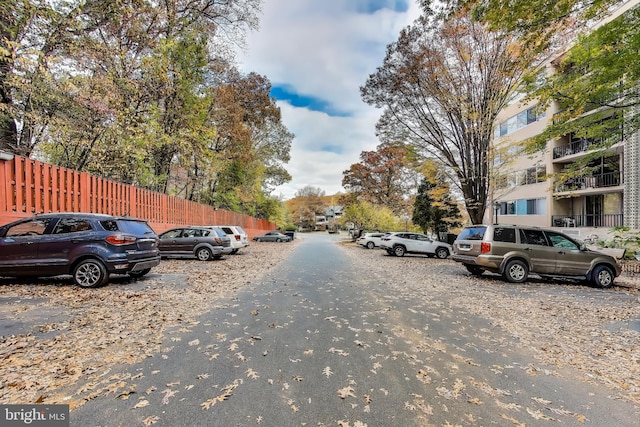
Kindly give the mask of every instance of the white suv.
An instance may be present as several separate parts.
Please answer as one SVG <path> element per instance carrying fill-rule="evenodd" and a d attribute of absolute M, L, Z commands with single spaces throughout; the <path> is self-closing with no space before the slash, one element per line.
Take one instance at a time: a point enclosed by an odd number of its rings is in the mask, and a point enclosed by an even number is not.
<path fill-rule="evenodd" d="M 434 240 L 422 234 L 410 232 L 396 232 L 388 234 L 381 238 L 381 242 L 380 247 L 385 250 L 391 255 L 395 255 L 399 257 L 403 256 L 407 253 L 418 253 L 425 254 L 430 257 L 436 257 L 440 259 L 444 259 L 448 257 L 452 251 L 451 245 L 444 242 Z"/>
<path fill-rule="evenodd" d="M 372 249 L 380 246 L 381 238 L 387 233 L 366 233 L 360 237 L 356 241 L 356 243 L 369 249 Z"/>
<path fill-rule="evenodd" d="M 231 245 L 233 249 L 231 253 L 234 254 L 238 252 L 238 250 L 249 246 L 248 236 L 246 232 L 239 226 L 231 225 L 214 225 L 210 228 L 220 229 L 231 238 Z"/>

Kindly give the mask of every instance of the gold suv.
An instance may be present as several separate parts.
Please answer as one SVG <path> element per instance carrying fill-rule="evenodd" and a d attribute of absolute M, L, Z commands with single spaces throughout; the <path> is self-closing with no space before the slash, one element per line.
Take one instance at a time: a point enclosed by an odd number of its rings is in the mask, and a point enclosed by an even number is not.
<path fill-rule="evenodd" d="M 535 227 L 511 225 L 475 225 L 465 227 L 454 243 L 452 259 L 463 264 L 472 275 L 480 275 L 485 271 L 501 274 L 506 281 L 517 283 L 525 282 L 531 272 L 543 277 L 562 277 L 589 281 L 599 287 L 610 287 L 621 272 L 621 268 L 614 258 L 608 255 L 587 249 L 584 245 L 559 232 Z"/>

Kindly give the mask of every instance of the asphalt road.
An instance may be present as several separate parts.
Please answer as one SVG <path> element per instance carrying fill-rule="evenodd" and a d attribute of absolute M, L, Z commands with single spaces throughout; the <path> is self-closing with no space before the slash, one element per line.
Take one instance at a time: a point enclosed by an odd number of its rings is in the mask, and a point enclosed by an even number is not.
<path fill-rule="evenodd" d="M 351 261 L 337 241 L 342 236 L 306 234 L 294 252 L 275 270 L 233 297 L 214 307 L 196 323 L 173 329 L 167 333 L 162 352 L 137 365 L 118 366 L 112 373 L 130 372 L 128 380 L 111 395 L 98 397 L 71 412 L 71 426 L 342 426 L 618 426 L 640 426 L 639 410 L 633 404 L 610 397 L 610 391 L 600 384 L 585 382 L 568 367 L 559 368 L 554 374 L 531 371 L 538 363 L 516 337 L 504 333 L 486 319 L 452 306 L 445 293 L 419 300 L 389 285 L 403 272 L 401 266 L 386 277 L 371 276 L 365 267 Z M 454 280 L 460 282 L 471 280 L 468 275 L 440 276 L 436 267 L 433 277 L 425 277 L 425 286 L 431 281 Z"/>

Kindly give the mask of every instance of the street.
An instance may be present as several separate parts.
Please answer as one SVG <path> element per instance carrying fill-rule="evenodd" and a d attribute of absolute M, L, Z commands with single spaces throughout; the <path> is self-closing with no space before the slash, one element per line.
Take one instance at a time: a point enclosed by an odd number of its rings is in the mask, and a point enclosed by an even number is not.
<path fill-rule="evenodd" d="M 488 317 L 472 312 L 457 301 L 466 294 L 466 301 L 479 291 L 475 281 L 451 261 L 416 257 L 394 258 L 382 251 L 340 246 L 340 236 L 305 234 L 293 253 L 259 282 L 241 291 L 185 327 L 175 328 L 167 333 L 160 352 L 141 363 L 116 367 L 114 391 L 93 399 L 71 413 L 71 426 L 120 426 L 143 425 L 174 426 L 296 426 L 300 425 L 379 426 L 509 425 L 524 426 L 552 425 L 639 426 L 638 403 L 559 359 L 550 364 L 535 355 L 530 346 L 535 345 L 528 336 L 509 333 Z M 524 298 L 533 299 L 551 288 L 561 296 L 583 300 L 591 293 L 609 293 L 617 305 L 628 305 L 638 315 L 638 295 L 564 284 L 541 283 L 531 285 Z M 508 300 L 520 288 L 493 278 L 483 278 L 490 293 L 503 292 Z M 417 262 L 433 273 L 419 286 L 405 284 L 406 277 L 414 277 L 408 269 Z M 635 340 L 632 344 L 637 369 L 639 332 L 624 329 Z M 366 266 L 376 261 L 398 268 L 373 271 Z M 552 335 L 544 346 L 557 346 Z M 371 260 L 358 265 L 360 255 Z"/>

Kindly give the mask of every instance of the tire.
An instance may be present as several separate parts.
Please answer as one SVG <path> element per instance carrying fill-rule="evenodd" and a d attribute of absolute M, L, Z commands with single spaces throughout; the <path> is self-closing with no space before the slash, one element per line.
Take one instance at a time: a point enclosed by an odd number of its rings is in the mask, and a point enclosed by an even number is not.
<path fill-rule="evenodd" d="M 282 242 L 282 239 L 281 238 L 277 238 L 276 241 L 277 242 Z"/>
<path fill-rule="evenodd" d="M 231 252 L 231 254 L 235 254 L 240 250 L 238 249 L 233 249 Z"/>
<path fill-rule="evenodd" d="M 259 238 L 254 239 L 257 241 L 255 242 L 259 242 L 263 241 Z"/>
<path fill-rule="evenodd" d="M 203 261 L 208 261 L 212 259 L 213 258 L 213 254 L 211 250 L 207 248 L 201 248 L 196 251 L 196 256 L 198 260 Z"/>
<path fill-rule="evenodd" d="M 602 288 L 607 288 L 612 286 L 615 278 L 615 276 L 611 268 L 605 265 L 599 265 L 594 268 L 592 275 L 592 281 L 595 286 Z"/>
<path fill-rule="evenodd" d="M 374 249 L 375 247 L 375 243 L 370 241 L 371 242 L 367 242 L 366 247 L 369 249 Z"/>
<path fill-rule="evenodd" d="M 96 259 L 85 259 L 76 265 L 72 274 L 74 283 L 83 288 L 93 288 L 103 286 L 108 282 L 109 275 L 103 263 Z"/>
<path fill-rule="evenodd" d="M 479 276 L 483 274 L 485 270 L 480 267 L 475 265 L 465 264 L 465 268 L 469 271 L 468 272 L 475 276 Z"/>
<path fill-rule="evenodd" d="M 389 249 L 385 250 L 387 251 L 388 255 L 394 255 L 394 254 L 393 250 Z"/>
<path fill-rule="evenodd" d="M 503 278 L 507 281 L 513 283 L 522 283 L 526 281 L 528 276 L 529 270 L 527 265 L 521 260 L 516 259 L 508 262 L 504 270 L 503 274 Z"/>
<path fill-rule="evenodd" d="M 403 246 L 399 245 L 398 245 L 393 248 L 393 252 L 395 256 L 400 257 L 404 256 L 406 252 L 406 250 Z"/>
<path fill-rule="evenodd" d="M 132 271 L 128 273 L 130 277 L 134 278 L 135 279 L 143 277 L 151 271 L 151 268 L 146 268 L 148 269 L 145 269 L 137 271 Z"/>
<path fill-rule="evenodd" d="M 435 254 L 438 259 L 445 259 L 449 256 L 449 252 L 446 248 L 442 247 L 438 247 L 440 248 L 437 248 Z"/>

